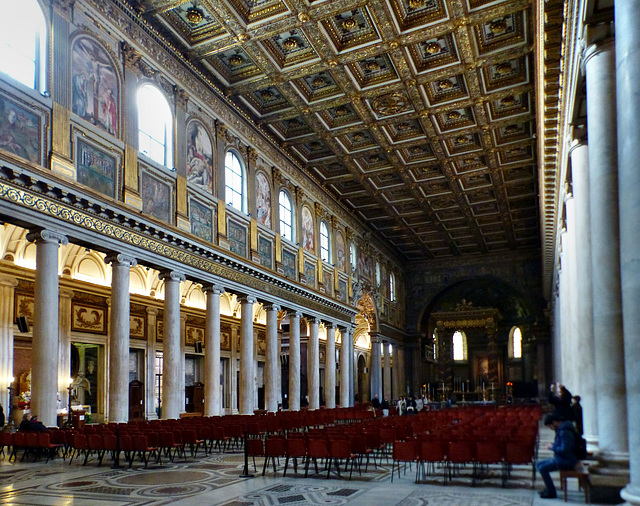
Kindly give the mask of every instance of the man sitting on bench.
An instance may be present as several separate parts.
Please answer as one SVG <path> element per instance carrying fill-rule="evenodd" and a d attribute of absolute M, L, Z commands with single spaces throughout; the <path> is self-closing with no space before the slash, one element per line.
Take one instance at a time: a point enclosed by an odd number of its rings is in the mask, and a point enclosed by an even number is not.
<path fill-rule="evenodd" d="M 554 452 L 554 457 L 538 462 L 537 468 L 545 484 L 545 489 L 539 494 L 543 498 L 557 498 L 555 486 L 550 476 L 550 472 L 558 470 L 569 470 L 574 469 L 578 461 L 574 451 L 576 443 L 574 424 L 570 421 L 565 421 L 559 416 L 555 414 L 548 414 L 544 420 L 544 425 L 552 429 L 556 432 L 554 443 L 546 447 Z"/>

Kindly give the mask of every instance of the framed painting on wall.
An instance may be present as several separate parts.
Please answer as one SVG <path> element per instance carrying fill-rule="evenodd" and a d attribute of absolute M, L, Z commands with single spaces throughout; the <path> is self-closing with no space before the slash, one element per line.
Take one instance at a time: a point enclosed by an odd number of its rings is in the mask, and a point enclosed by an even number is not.
<path fill-rule="evenodd" d="M 117 159 L 80 138 L 76 138 L 76 157 L 77 181 L 111 198 L 115 198 L 117 174 Z"/>
<path fill-rule="evenodd" d="M 102 334 L 106 334 L 106 312 L 105 308 L 72 303 L 72 321 L 71 330 L 76 331 Z"/>

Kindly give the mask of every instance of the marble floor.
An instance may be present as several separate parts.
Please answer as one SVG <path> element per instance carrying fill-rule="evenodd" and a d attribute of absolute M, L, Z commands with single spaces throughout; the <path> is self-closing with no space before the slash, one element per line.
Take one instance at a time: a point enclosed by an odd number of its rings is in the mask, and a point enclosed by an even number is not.
<path fill-rule="evenodd" d="M 479 505 L 496 506 L 545 505 L 562 504 L 562 499 L 544 500 L 537 497 L 542 482 L 538 479 L 533 487 L 530 467 L 515 468 L 507 487 L 502 488 L 499 469 L 491 470 L 472 487 L 470 468 L 464 470 L 444 486 L 441 470 L 437 476 L 429 476 L 419 484 L 415 484 L 415 465 L 391 483 L 391 463 L 384 462 L 377 468 L 372 466 L 360 476 L 355 470 L 351 481 L 346 473 L 339 477 L 335 472 L 326 480 L 326 471 L 317 475 L 310 468 L 310 477 L 304 478 L 304 469 L 298 468 L 298 474 L 288 470 L 286 479 L 282 477 L 284 458 L 275 474 L 271 468 L 261 476 L 263 458 L 255 459 L 258 468 L 254 478 L 241 478 L 244 456 L 240 453 L 213 454 L 144 468 L 137 460 L 131 468 L 113 469 L 107 460 L 99 468 L 95 456 L 84 467 L 81 461 L 58 458 L 48 463 L 43 461 L 8 463 L 6 457 L 0 458 L 0 505 L 66 505 L 91 506 L 204 505 L 247 506 L 323 504 L 359 506 L 385 505 L 412 506 L 424 505 L 437 506 Z M 578 491 L 575 479 L 569 486 L 569 503 L 584 503 L 583 494 Z M 548 435 L 543 433 L 542 449 Z M 541 451 L 541 458 L 545 458 L 545 452 Z"/>

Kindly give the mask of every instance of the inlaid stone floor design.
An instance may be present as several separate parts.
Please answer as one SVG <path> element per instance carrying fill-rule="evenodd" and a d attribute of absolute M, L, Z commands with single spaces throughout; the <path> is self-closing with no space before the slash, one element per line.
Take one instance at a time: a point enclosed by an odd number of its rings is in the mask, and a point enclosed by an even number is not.
<path fill-rule="evenodd" d="M 533 506 L 564 504 L 561 500 L 541 500 L 536 491 L 541 488 L 540 478 L 532 488 L 531 466 L 515 468 L 506 487 L 501 487 L 499 468 L 492 469 L 472 487 L 470 465 L 443 485 L 442 468 L 433 476 L 427 476 L 420 484 L 415 483 L 415 464 L 391 482 L 391 462 L 384 462 L 377 468 L 370 464 L 368 471 L 360 476 L 355 469 L 352 481 L 344 471 L 341 478 L 333 472 L 328 480 L 321 466 L 319 475 L 310 465 L 310 477 L 304 478 L 304 466 L 298 466 L 298 473 L 288 470 L 287 477 L 283 479 L 284 458 L 280 462 L 275 474 L 269 467 L 265 476 L 261 476 L 263 458 L 256 458 L 257 472 L 250 463 L 249 471 L 256 477 L 249 479 L 239 477 L 243 471 L 243 456 L 239 453 L 214 454 L 145 468 L 137 461 L 132 468 L 112 469 L 110 462 L 98 468 L 95 457 L 85 466 L 79 461 L 62 460 L 8 463 L 6 457 L 0 457 L 0 505 L 146 506 L 222 505 L 226 506 L 327 505 L 371 506 L 375 505 L 404 506 L 457 506 L 461 505 L 490 506 Z M 582 503 L 583 499 L 574 480 L 570 487 L 569 502 Z M 542 432 L 541 449 L 549 441 L 549 435 Z M 541 450 L 539 458 L 546 458 L 550 453 Z"/>

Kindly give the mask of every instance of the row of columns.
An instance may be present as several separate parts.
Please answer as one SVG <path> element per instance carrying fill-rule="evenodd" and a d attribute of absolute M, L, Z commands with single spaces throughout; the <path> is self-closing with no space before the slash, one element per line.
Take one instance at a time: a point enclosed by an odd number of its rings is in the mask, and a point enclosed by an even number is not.
<path fill-rule="evenodd" d="M 67 335 L 65 318 L 59 318 L 58 247 L 68 243 L 66 236 L 47 230 L 28 234 L 28 240 L 36 242 L 36 258 L 32 360 L 32 409 L 46 425 L 56 425 L 57 393 L 61 388 L 58 376 L 69 368 L 68 359 L 58 365 L 58 358 L 68 355 L 70 343 L 60 341 L 59 335 Z M 112 265 L 112 291 L 108 346 L 109 421 L 125 423 L 128 419 L 128 373 L 130 309 L 129 282 L 131 268 L 137 264 L 134 258 L 122 254 L 108 255 L 104 261 Z M 183 409 L 184 381 L 184 351 L 181 336 L 180 297 L 180 283 L 185 280 L 185 275 L 175 271 L 165 271 L 159 276 L 164 282 L 164 324 L 162 410 L 163 418 L 177 418 Z M 205 416 L 222 415 L 222 394 L 220 386 L 220 296 L 225 290 L 216 284 L 203 287 L 207 297 L 205 341 Z M 239 413 L 253 414 L 256 367 L 254 359 L 253 305 L 258 301 L 253 295 L 240 298 L 241 305 L 239 387 Z M 266 305 L 265 405 L 268 411 L 277 411 L 279 397 L 278 368 L 278 304 Z M 300 312 L 293 310 L 290 314 L 290 363 L 289 390 L 291 410 L 300 410 Z M 310 409 L 320 408 L 319 318 L 309 318 L 310 332 L 308 350 L 308 368 Z M 342 330 L 341 371 L 341 405 L 352 406 L 351 395 L 353 346 L 350 326 Z M 325 379 L 327 407 L 335 407 L 335 346 L 336 324 L 328 324 Z M 5 371 L 7 376 L 12 371 L 13 339 L 4 339 L 0 340 L 7 349 L 1 355 L 0 372 Z M 11 311 L 15 279 L 0 280 L 1 296 L 6 290 L 10 297 L 2 297 L 1 311 Z M 1 334 L 14 332 L 8 323 L 0 329 Z M 11 318 L 2 318 L 2 322 L 12 322 Z"/>
<path fill-rule="evenodd" d="M 400 349 L 389 342 L 383 340 L 379 335 L 371 335 L 371 396 L 372 400 L 377 394 L 380 400 L 385 398 L 389 399 L 396 399 L 405 394 L 405 390 L 402 386 L 400 359 Z M 394 366 L 391 365 L 391 356 L 395 351 Z M 382 372 L 384 367 L 384 375 Z"/>
<path fill-rule="evenodd" d="M 640 268 L 640 228 L 636 222 L 640 213 L 640 172 L 637 165 L 640 154 L 640 36 L 637 27 L 640 17 L 640 4 L 633 0 L 616 1 L 615 32 L 608 25 L 588 26 L 585 31 L 586 48 L 583 61 L 587 90 L 587 139 L 575 139 L 570 151 L 574 202 L 569 202 L 567 227 L 576 235 L 570 252 L 563 249 L 556 315 L 562 321 L 556 327 L 563 335 L 560 343 L 563 375 L 579 387 L 583 402 L 585 437 L 598 446 L 596 473 L 624 476 L 628 472 L 630 480 L 620 495 L 629 504 L 640 505 L 640 433 L 629 423 L 640 415 L 640 377 L 636 372 L 640 359 Z M 575 279 L 569 277 L 566 267 L 572 261 L 575 266 Z M 566 353 L 575 353 L 573 364 Z M 567 302 L 574 298 L 574 305 Z"/>

